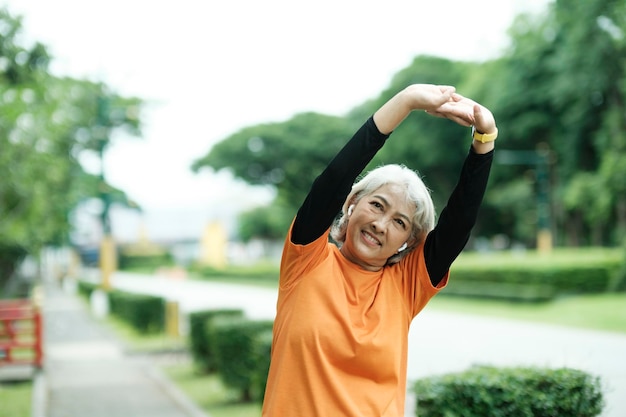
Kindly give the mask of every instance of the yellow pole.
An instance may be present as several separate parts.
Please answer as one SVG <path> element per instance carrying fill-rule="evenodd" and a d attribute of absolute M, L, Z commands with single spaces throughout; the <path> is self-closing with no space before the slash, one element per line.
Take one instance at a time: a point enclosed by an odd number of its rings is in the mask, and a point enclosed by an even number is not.
<path fill-rule="evenodd" d="M 542 229 L 538 231 L 537 238 L 537 249 L 540 254 L 548 254 L 552 251 L 553 245 L 552 238 L 552 234 L 550 230 L 546 229 Z"/>
<path fill-rule="evenodd" d="M 178 302 L 174 301 L 166 301 L 166 332 L 169 336 L 176 337 L 180 336 L 179 319 L 179 306 Z"/>
<path fill-rule="evenodd" d="M 113 237 L 109 235 L 105 235 L 101 241 L 100 254 L 101 283 L 103 291 L 109 291 L 111 288 L 111 283 L 110 281 L 112 273 L 117 269 L 117 260 L 115 244 Z"/>

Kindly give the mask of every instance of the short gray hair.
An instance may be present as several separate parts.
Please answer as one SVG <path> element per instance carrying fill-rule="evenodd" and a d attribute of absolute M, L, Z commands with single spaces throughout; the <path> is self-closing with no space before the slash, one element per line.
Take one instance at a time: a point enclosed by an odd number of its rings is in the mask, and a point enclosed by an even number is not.
<path fill-rule="evenodd" d="M 398 262 L 422 242 L 430 231 L 434 228 L 435 220 L 435 208 L 429 191 L 417 172 L 403 165 L 395 164 L 381 166 L 369 172 L 354 184 L 342 207 L 342 214 L 334 223 L 330 232 L 332 238 L 340 247 L 345 240 L 348 221 L 347 211 L 349 206 L 357 203 L 360 199 L 373 193 L 382 186 L 389 184 L 399 185 L 404 191 L 407 201 L 414 204 L 416 208 L 412 218 L 412 228 L 409 246 L 404 250 L 390 257 L 387 261 L 388 265 Z"/>

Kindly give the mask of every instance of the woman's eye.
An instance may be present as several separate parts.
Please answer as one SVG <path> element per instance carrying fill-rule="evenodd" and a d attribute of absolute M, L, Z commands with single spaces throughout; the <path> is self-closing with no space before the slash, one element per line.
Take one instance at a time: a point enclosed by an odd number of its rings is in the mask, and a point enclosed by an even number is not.
<path fill-rule="evenodd" d="M 405 222 L 401 219 L 396 219 L 397 224 L 398 224 L 402 227 L 404 228 L 405 226 Z"/>
<path fill-rule="evenodd" d="M 376 201 L 372 201 L 374 202 L 370 202 L 372 203 L 370 204 L 376 208 L 381 209 L 383 207 L 382 204 Z"/>

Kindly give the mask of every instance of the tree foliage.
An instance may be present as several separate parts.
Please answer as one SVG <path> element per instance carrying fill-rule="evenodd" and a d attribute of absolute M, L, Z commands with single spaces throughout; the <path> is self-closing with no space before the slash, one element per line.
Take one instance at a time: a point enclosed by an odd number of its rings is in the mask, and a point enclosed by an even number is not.
<path fill-rule="evenodd" d="M 393 133 L 390 139 L 376 156 L 368 168 L 389 163 L 397 163 L 406 165 L 419 172 L 427 185 L 433 192 L 433 198 L 437 207 L 442 208 L 446 201 L 445 199 L 454 187 L 461 164 L 469 149 L 469 132 L 464 128 L 448 120 L 437 118 L 421 113 L 417 113 L 406 119 Z M 469 68 L 467 63 L 455 62 L 440 58 L 428 56 L 421 56 L 414 59 L 411 65 L 398 73 L 393 79 L 389 87 L 375 100 L 369 103 L 368 116 L 372 114 L 396 93 L 408 85 L 416 83 L 446 84 L 458 86 L 463 83 L 465 71 Z M 353 125 L 365 121 L 353 119 Z"/>
<path fill-rule="evenodd" d="M 586 2 L 560 0 L 553 3 L 545 16 L 520 16 L 511 29 L 512 47 L 504 59 L 502 93 L 495 109 L 500 124 L 507 129 L 507 144 L 514 149 L 530 149 L 546 145 L 553 155 L 553 210 L 556 229 L 563 243 L 580 244 L 615 242 L 616 236 L 604 236 L 612 230 L 626 231 L 626 202 L 622 179 L 626 177 L 625 151 L 626 109 L 624 105 L 626 78 L 626 5 L 623 1 L 605 0 Z M 579 193 L 585 188 L 592 194 L 586 195 Z M 580 197 L 577 201 L 571 200 L 576 194 Z"/>
<path fill-rule="evenodd" d="M 206 156 L 197 160 L 192 167 L 196 171 L 206 167 L 216 170 L 229 169 L 238 177 L 253 185 L 272 185 L 278 188 L 277 198 L 292 209 L 293 214 L 305 196 L 310 184 L 353 133 L 350 124 L 343 118 L 312 113 L 297 114 L 286 122 L 264 124 L 243 129 L 215 145 Z"/>
<path fill-rule="evenodd" d="M 290 223 L 295 213 L 289 208 L 274 200 L 274 204 L 270 206 L 261 207 L 241 213 L 239 217 L 239 237 L 242 241 L 247 242 L 254 238 L 259 238 L 269 240 L 280 240 L 284 239 Z"/>
<path fill-rule="evenodd" d="M 482 62 L 456 62 L 432 56 L 419 56 L 408 66 L 397 73 L 384 91 L 357 107 L 342 119 L 320 115 L 299 115 L 282 123 L 249 127 L 225 139 L 195 163 L 194 168 L 232 169 L 235 175 L 253 184 L 274 184 L 280 197 L 295 209 L 300 204 L 314 177 L 363 121 L 395 93 L 411 83 L 452 84 L 461 93 L 487 105 L 496 116 L 500 133 L 490 185 L 476 230 L 483 235 L 507 234 L 514 241 L 534 246 L 540 214 L 540 190 L 549 191 L 551 228 L 558 244 L 619 244 L 626 229 L 626 3 L 618 0 L 591 1 L 555 0 L 543 14 L 518 16 L 510 29 L 510 46 L 499 58 Z M 431 189 L 437 207 L 441 209 L 455 184 L 460 166 L 469 146 L 469 131 L 453 123 L 418 113 L 411 116 L 398 128 L 370 165 L 403 163 L 417 170 Z M 514 155 L 535 155 L 506 164 L 501 149 Z M 541 161 L 550 163 L 549 182 L 542 182 Z"/>
<path fill-rule="evenodd" d="M 122 97 L 109 91 L 105 85 L 82 80 L 55 77 L 48 70 L 50 57 L 44 45 L 38 43 L 28 49 L 18 43 L 22 19 L 11 16 L 7 10 L 0 10 L 0 179 L 0 287 L 11 275 L 19 261 L 28 254 L 36 255 L 44 245 L 67 243 L 70 227 L 70 212 L 83 199 L 99 196 L 102 190 L 108 188 L 119 201 L 127 201 L 123 192 L 101 183 L 101 179 L 85 172 L 78 159 L 81 152 L 100 152 L 108 145 L 110 130 L 123 127 L 133 134 L 139 134 L 140 99 Z M 109 103 L 108 109 L 103 109 L 102 101 Z"/>

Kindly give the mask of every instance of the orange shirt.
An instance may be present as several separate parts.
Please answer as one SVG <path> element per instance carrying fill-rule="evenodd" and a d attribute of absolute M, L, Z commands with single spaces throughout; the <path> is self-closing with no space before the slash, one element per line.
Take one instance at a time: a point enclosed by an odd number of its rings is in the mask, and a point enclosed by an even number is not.
<path fill-rule="evenodd" d="M 447 275 L 436 289 L 431 285 L 425 265 L 422 246 L 418 247 L 398 264 L 386 267 L 377 272 L 366 271 L 344 258 L 337 247 L 329 242 L 327 233 L 308 245 L 291 244 L 290 235 L 286 239 L 281 266 L 277 313 L 275 321 L 271 362 L 262 413 L 263 417 L 384 417 L 400 417 L 404 415 L 409 327 L 412 320 L 433 296 L 447 284 Z"/>

